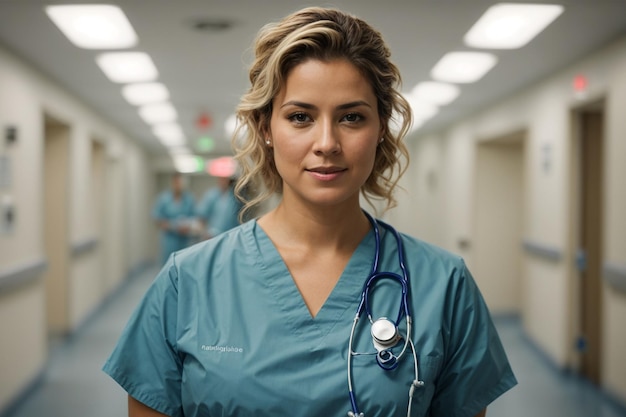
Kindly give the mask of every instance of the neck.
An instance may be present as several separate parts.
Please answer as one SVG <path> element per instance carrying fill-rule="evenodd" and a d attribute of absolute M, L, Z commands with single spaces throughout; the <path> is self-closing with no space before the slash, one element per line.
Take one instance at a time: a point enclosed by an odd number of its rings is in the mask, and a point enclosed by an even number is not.
<path fill-rule="evenodd" d="M 282 244 L 305 249 L 344 251 L 353 251 L 370 229 L 370 224 L 358 204 L 351 207 L 339 208 L 335 207 L 321 208 L 294 207 L 283 200 L 275 209 L 259 220 L 259 223 L 273 240 Z"/>

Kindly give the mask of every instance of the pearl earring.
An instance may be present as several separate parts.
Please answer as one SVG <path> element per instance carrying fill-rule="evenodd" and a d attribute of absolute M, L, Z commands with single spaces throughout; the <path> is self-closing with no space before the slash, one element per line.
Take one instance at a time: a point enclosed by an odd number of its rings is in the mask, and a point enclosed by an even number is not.
<path fill-rule="evenodd" d="M 384 137 L 381 137 L 379 141 L 379 143 L 385 142 L 384 141 Z"/>
<path fill-rule="evenodd" d="M 271 144 L 270 140 L 266 140 L 266 144 L 269 146 Z"/>

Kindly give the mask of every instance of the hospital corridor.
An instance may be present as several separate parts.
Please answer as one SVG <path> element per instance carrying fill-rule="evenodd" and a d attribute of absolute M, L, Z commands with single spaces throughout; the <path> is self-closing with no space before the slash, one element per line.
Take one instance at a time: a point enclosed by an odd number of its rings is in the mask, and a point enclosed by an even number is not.
<path fill-rule="evenodd" d="M 375 415 L 440 417 L 441 402 L 457 400 L 500 371 L 499 391 L 475 394 L 487 403 L 487 417 L 626 417 L 626 4 L 626 0 L 448 1 L 412 0 L 261 1 L 251 0 L 142 0 L 92 1 L 0 0 L 0 417 L 104 417 L 129 415 L 127 388 L 140 392 L 145 386 L 176 383 L 184 403 L 170 415 L 281 415 L 294 403 L 341 404 L 341 416 Z M 307 179 L 294 181 L 284 163 L 297 159 L 305 146 L 281 133 L 276 100 L 304 84 L 291 82 L 310 61 L 331 65 L 334 58 L 297 58 L 273 81 L 277 86 L 257 124 L 245 124 L 242 96 L 251 107 L 255 38 L 276 29 L 282 18 L 310 6 L 339 9 L 366 21 L 380 33 L 402 78 L 398 96 L 411 108 L 412 120 L 403 131 L 402 111 L 381 117 L 371 151 L 376 153 L 403 132 L 408 162 L 393 194 L 398 204 L 386 211 L 385 200 L 357 197 L 362 181 L 349 196 L 368 226 L 315 311 L 288 258 L 275 240 L 283 226 L 265 231 L 267 215 L 296 194 L 308 205 L 320 196 L 306 187 L 344 191 L 343 171 L 363 171 L 363 163 L 340 169 L 343 154 L 363 152 L 345 138 L 370 122 L 366 99 L 334 107 L 338 127 L 315 139 L 303 161 L 326 152 L 338 157 L 332 167 L 303 168 Z M 287 102 L 290 134 L 302 140 L 327 108 L 307 103 L 336 97 L 333 91 Z M 252 160 L 254 147 L 286 185 L 248 212 L 236 195 L 255 196 L 268 170 L 251 171 L 241 154 Z M 473 343 L 468 353 L 440 357 L 429 332 L 441 345 Z M 157 410 L 169 410 L 175 395 L 167 390 L 167 398 L 139 397 L 136 401 Z M 126 359 L 126 368 L 150 376 L 143 386 L 125 380 L 117 366 Z M 197 400 L 235 385 L 238 391 L 205 404 Z M 466 386 L 448 395 L 450 377 Z M 402 377 L 410 382 L 397 396 L 393 389 Z M 380 336 L 377 326 L 391 325 L 392 336 Z M 448 266 L 450 284 L 434 277 Z M 478 409 L 469 407 L 454 415 L 472 417 Z M 279 59 L 259 65 L 268 72 Z M 367 79 L 368 72 L 359 68 L 356 79 Z M 387 99 L 371 95 L 381 109 Z M 439 286 L 447 303 L 439 309 Z M 259 279 L 248 284 L 240 272 Z M 235 188 L 244 173 L 246 187 Z M 433 311 L 442 311 L 442 326 Z"/>

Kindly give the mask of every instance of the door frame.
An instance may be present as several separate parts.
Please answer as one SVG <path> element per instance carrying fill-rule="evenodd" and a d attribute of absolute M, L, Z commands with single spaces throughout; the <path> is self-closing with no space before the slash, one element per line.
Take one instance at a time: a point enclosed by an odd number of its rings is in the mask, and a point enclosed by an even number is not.
<path fill-rule="evenodd" d="M 602 376 L 603 309 L 602 250 L 604 222 L 604 160 L 605 99 L 601 98 L 580 105 L 571 109 L 571 124 L 572 128 L 570 186 L 570 275 L 573 283 L 571 296 L 572 314 L 571 330 L 574 337 L 572 360 L 574 369 L 584 377 L 595 384 L 600 384 Z M 597 138 L 591 141 L 591 137 Z"/>

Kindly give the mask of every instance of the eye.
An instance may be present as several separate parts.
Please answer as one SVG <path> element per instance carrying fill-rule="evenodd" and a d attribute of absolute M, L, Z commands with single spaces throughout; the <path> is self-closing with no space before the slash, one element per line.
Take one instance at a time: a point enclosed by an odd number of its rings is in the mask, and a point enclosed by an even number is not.
<path fill-rule="evenodd" d="M 346 114 L 342 119 L 349 123 L 357 123 L 363 120 L 364 120 L 364 118 L 361 114 L 357 113 L 348 113 L 350 114 Z"/>
<path fill-rule="evenodd" d="M 290 114 L 287 119 L 296 124 L 303 124 L 307 123 L 311 121 L 311 119 L 309 115 L 303 112 L 299 112 L 291 114 Z"/>

